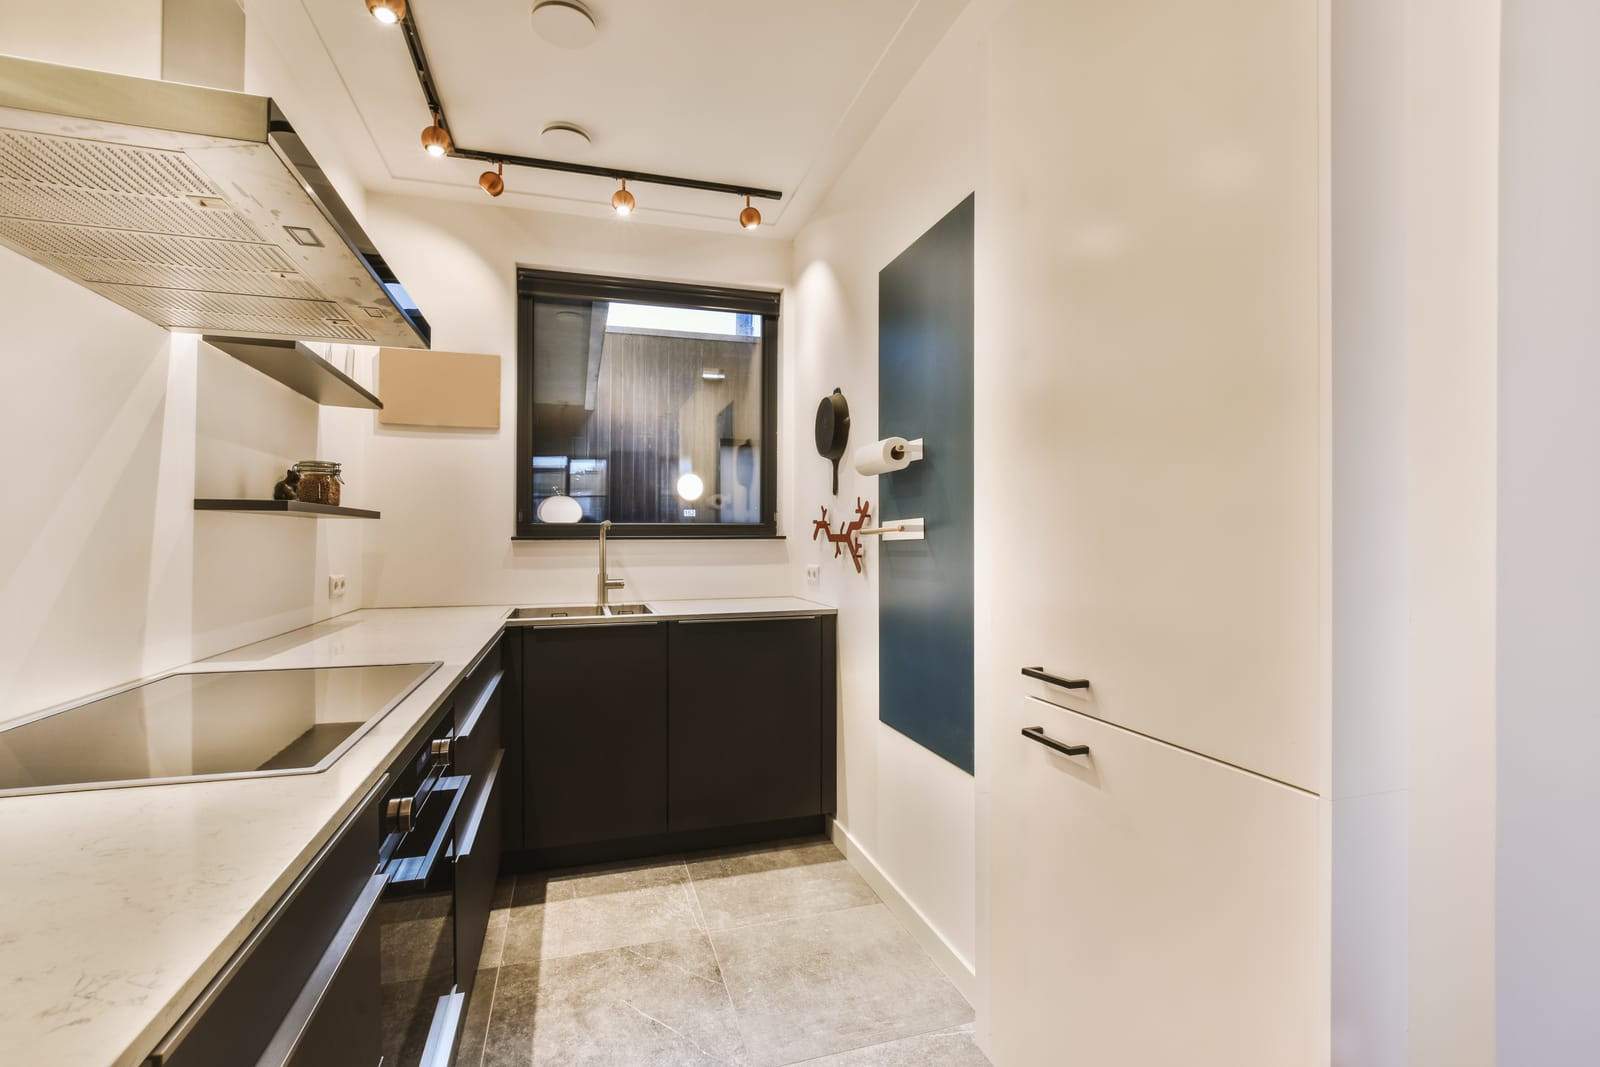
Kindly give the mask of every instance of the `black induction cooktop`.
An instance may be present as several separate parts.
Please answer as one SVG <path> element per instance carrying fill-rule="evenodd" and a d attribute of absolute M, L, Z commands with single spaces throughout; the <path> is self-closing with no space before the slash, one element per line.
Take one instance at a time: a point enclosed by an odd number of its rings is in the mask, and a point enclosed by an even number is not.
<path fill-rule="evenodd" d="M 34 793 L 316 772 L 325 770 L 439 666 L 437 662 L 262 670 L 173 673 L 0 725 L 0 796 Z"/>

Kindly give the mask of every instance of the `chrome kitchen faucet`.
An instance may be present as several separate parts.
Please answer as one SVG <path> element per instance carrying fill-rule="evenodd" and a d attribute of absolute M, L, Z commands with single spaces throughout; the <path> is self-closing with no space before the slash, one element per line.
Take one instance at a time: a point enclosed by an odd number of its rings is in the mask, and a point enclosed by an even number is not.
<path fill-rule="evenodd" d="M 608 590 L 624 588 L 624 580 L 610 578 L 607 573 L 607 535 L 612 523 L 609 519 L 599 523 L 598 538 L 598 564 L 596 594 L 596 606 L 603 610 L 608 605 Z"/>

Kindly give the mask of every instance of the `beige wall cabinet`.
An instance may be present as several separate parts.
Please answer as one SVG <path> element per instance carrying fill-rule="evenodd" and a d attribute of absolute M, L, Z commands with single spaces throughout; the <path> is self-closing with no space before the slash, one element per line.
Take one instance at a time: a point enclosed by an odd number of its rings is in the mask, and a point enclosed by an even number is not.
<path fill-rule="evenodd" d="M 1009 1067 L 1071 1063 L 1129 1067 L 1296 1067 L 1314 1062 L 1319 824 L 1317 797 L 1031 697 L 1023 697 L 1005 715 L 1009 737 L 994 753 L 996 775 L 1016 787 L 997 792 L 995 861 L 1007 874 L 994 882 L 994 954 L 1006 964 L 996 975 L 993 998 L 994 1063 Z M 1066 756 L 1020 735 L 1022 727 L 1043 726 L 1051 738 L 1091 749 L 1087 756 Z"/>

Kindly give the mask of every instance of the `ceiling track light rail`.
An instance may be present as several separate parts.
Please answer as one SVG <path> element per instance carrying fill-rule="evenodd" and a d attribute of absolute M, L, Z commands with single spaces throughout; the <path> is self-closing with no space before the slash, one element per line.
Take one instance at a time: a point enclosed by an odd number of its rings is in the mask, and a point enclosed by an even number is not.
<path fill-rule="evenodd" d="M 445 132 L 449 139 L 445 154 L 451 157 L 479 161 L 499 167 L 510 166 L 599 177 L 611 180 L 691 189 L 746 198 L 747 211 L 754 211 L 748 205 L 749 198 L 782 200 L 781 191 L 687 177 L 467 148 L 456 142 L 439 93 L 437 82 L 428 61 L 417 24 L 414 5 L 399 5 L 402 14 L 397 21 L 404 35 L 418 83 L 431 116 L 433 126 Z M 749 216 L 741 214 L 741 226 Z M 759 226 L 758 211 L 754 216 Z"/>

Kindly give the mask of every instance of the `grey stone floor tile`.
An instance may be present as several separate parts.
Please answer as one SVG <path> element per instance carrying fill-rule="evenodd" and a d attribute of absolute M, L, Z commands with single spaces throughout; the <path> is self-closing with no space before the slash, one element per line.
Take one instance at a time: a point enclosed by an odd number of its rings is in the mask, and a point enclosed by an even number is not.
<path fill-rule="evenodd" d="M 687 883 L 688 875 L 681 856 L 672 855 L 635 861 L 626 861 L 526 873 L 518 875 L 512 901 L 514 907 Z"/>
<path fill-rule="evenodd" d="M 644 864 L 614 865 L 518 878 L 513 907 L 509 910 L 500 958 L 502 966 L 522 965 L 545 959 L 668 940 L 702 932 L 688 878 L 682 862 L 675 859 Z"/>
<path fill-rule="evenodd" d="M 878 903 L 877 896 L 827 838 L 808 838 L 750 847 L 717 851 L 688 856 L 687 866 L 706 928 L 719 930 Z"/>
<path fill-rule="evenodd" d="M 971 1026 L 962 1026 L 858 1049 L 803 1062 L 805 1067 L 990 1067 L 989 1062 L 977 1045 Z"/>
<path fill-rule="evenodd" d="M 454 1067 L 478 1067 L 482 1058 L 498 973 L 497 969 L 479 969 L 468 1005 L 466 1015 L 461 1025 L 461 1035 L 453 1063 Z"/>
<path fill-rule="evenodd" d="M 709 939 L 699 934 L 690 937 L 501 967 L 484 1048 L 483 1067 L 526 1067 L 530 1064 L 612 1065 L 638 1067 L 743 1063 L 743 1048 L 731 1005 Z"/>
<path fill-rule="evenodd" d="M 510 918 L 510 908 L 491 909 L 487 922 L 485 936 L 478 966 L 480 970 L 497 968 L 501 964 L 505 940 Z"/>
<path fill-rule="evenodd" d="M 884 906 L 879 904 L 712 933 L 711 937 L 752 1065 L 787 1064 L 964 1024 L 974 1018 L 970 1006 Z"/>

